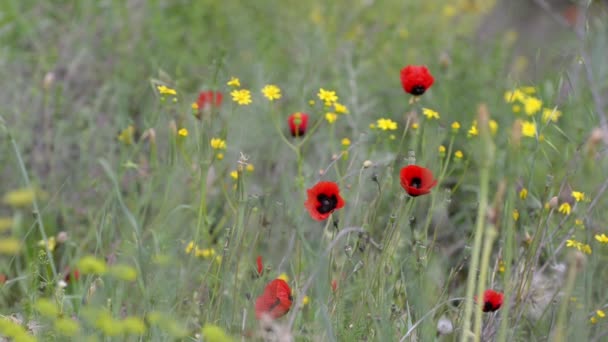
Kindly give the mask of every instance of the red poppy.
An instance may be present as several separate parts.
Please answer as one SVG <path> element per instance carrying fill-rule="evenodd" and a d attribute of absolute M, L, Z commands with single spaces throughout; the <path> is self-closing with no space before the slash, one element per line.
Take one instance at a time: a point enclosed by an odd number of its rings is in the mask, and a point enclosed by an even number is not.
<path fill-rule="evenodd" d="M 484 304 L 483 309 L 482 307 L 483 312 L 493 312 L 497 310 L 501 307 L 504 298 L 504 294 L 490 289 L 487 289 L 484 293 Z M 477 300 L 476 296 L 475 298 L 476 302 Z"/>
<path fill-rule="evenodd" d="M 434 179 L 432 173 L 429 169 L 415 165 L 410 165 L 401 169 L 400 174 L 400 181 L 401 185 L 408 194 L 413 197 L 421 195 L 428 194 L 438 181 Z"/>
<path fill-rule="evenodd" d="M 307 190 L 308 199 L 305 203 L 305 207 L 309 211 L 312 218 L 319 221 L 326 220 L 334 210 L 344 207 L 345 202 L 339 193 L 339 188 L 337 184 L 333 182 L 321 181 L 311 188 Z"/>
<path fill-rule="evenodd" d="M 308 114 L 299 112 L 291 114 L 288 118 L 288 124 L 290 129 L 291 135 L 295 137 L 298 136 L 302 136 L 306 133 L 308 118 Z"/>
<path fill-rule="evenodd" d="M 263 265 L 262 256 L 258 256 L 256 261 L 257 265 L 257 269 L 258 275 L 262 275 L 263 271 Z"/>
<path fill-rule="evenodd" d="M 73 280 L 76 281 L 78 281 L 80 277 L 79 270 L 77 269 L 67 269 L 67 271 L 64 277 L 64 281 L 67 283 L 68 283 Z"/>
<path fill-rule="evenodd" d="M 293 300 L 290 287 L 283 279 L 274 279 L 266 286 L 262 295 L 256 299 L 255 310 L 256 319 L 260 319 L 265 314 L 274 319 L 278 318 L 286 314 L 290 310 Z"/>
<path fill-rule="evenodd" d="M 419 96 L 423 94 L 431 87 L 434 82 L 434 78 L 433 77 L 426 66 L 421 66 L 409 65 L 402 69 L 400 73 L 402 86 L 405 92 L 409 93 L 416 96 Z"/>
<path fill-rule="evenodd" d="M 335 279 L 331 281 L 331 287 L 333 292 L 336 292 L 337 288 L 338 285 L 336 280 Z"/>
<path fill-rule="evenodd" d="M 199 110 L 206 110 L 212 107 L 220 107 L 223 97 L 222 92 L 206 91 L 199 92 L 199 96 L 196 102 Z"/>

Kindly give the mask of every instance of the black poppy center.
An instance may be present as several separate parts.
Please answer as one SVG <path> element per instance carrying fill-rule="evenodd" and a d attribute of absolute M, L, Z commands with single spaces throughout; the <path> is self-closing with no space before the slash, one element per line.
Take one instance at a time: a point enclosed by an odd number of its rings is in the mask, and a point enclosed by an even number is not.
<path fill-rule="evenodd" d="M 413 177 L 410 182 L 410 186 L 414 188 L 419 189 L 421 187 L 422 183 L 422 182 L 421 178 L 417 177 Z"/>
<path fill-rule="evenodd" d="M 427 89 L 423 86 L 421 85 L 417 85 L 411 88 L 411 94 L 416 95 L 414 96 L 419 96 L 423 94 L 426 90 Z"/>
<path fill-rule="evenodd" d="M 484 303 L 483 312 L 489 312 L 497 310 L 493 304 L 489 301 L 487 301 Z"/>
<path fill-rule="evenodd" d="M 323 194 L 319 194 L 317 197 L 319 204 L 317 207 L 317 211 L 321 214 L 325 214 L 328 213 L 332 211 L 336 208 L 338 201 L 336 195 L 326 196 L 328 195 Z"/>

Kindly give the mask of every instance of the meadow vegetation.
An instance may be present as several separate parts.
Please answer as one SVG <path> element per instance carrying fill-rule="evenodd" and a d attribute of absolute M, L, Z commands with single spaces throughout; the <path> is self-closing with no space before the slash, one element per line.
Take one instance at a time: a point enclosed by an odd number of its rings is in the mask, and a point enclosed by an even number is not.
<path fill-rule="evenodd" d="M 407 1 L 332 1 L 142 0 L 68 1 L 4 0 L 0 6 L 0 140 L 0 341 L 366 341 L 601 341 L 608 338 L 608 272 L 604 264 L 608 260 L 607 159 L 608 25 L 597 1 L 579 5 L 577 15 L 554 9 L 545 1 L 533 0 L 565 33 L 541 46 L 526 46 L 526 34 L 505 28 L 482 42 L 477 31 L 496 1 L 457 0 Z"/>

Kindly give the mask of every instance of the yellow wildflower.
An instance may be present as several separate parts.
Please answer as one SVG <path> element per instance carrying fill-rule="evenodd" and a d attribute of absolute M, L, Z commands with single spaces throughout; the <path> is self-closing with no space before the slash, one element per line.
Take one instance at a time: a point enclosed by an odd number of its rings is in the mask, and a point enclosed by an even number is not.
<path fill-rule="evenodd" d="M 341 114 L 348 114 L 349 112 L 346 106 L 336 102 L 335 104 L 334 102 L 334 109 L 336 113 Z"/>
<path fill-rule="evenodd" d="M 50 251 L 54 251 L 56 246 L 56 240 L 54 236 L 50 237 L 49 237 L 46 242 L 43 240 L 38 241 L 37 245 L 40 247 L 50 250 Z"/>
<path fill-rule="evenodd" d="M 239 176 L 238 173 L 238 171 L 234 170 L 230 172 L 230 176 L 235 180 L 237 180 Z"/>
<path fill-rule="evenodd" d="M 522 135 L 528 137 L 532 137 L 533 139 L 536 135 L 536 125 L 534 122 L 524 121 L 522 123 Z"/>
<path fill-rule="evenodd" d="M 504 93 L 504 98 L 505 102 L 510 103 L 517 101 L 522 101 L 526 98 L 526 94 L 524 93 L 521 90 L 517 89 L 513 90 L 515 91 L 508 91 Z"/>
<path fill-rule="evenodd" d="M 282 273 L 276 278 L 279 279 L 280 279 L 286 282 L 289 282 L 289 277 L 286 273 Z"/>
<path fill-rule="evenodd" d="M 544 108 L 542 114 L 542 120 L 545 124 L 546 123 L 550 121 L 555 122 L 557 122 L 562 115 L 562 111 L 557 110 L 557 107 L 556 107 L 552 109 L 548 108 Z"/>
<path fill-rule="evenodd" d="M 438 151 L 441 156 L 444 156 L 446 152 L 446 147 L 444 145 L 440 145 L 438 148 Z"/>
<path fill-rule="evenodd" d="M 338 96 L 337 96 L 335 91 L 326 90 L 322 88 L 321 87 L 317 95 L 319 99 L 323 101 L 327 104 L 329 103 L 330 105 L 338 101 Z"/>
<path fill-rule="evenodd" d="M 342 146 L 346 147 L 352 144 L 351 143 L 351 142 L 349 138 L 343 138 L 341 141 Z"/>
<path fill-rule="evenodd" d="M 197 109 L 198 111 L 199 107 L 198 103 L 194 102 L 191 104 L 191 108 L 196 111 Z"/>
<path fill-rule="evenodd" d="M 131 282 L 136 280 L 137 278 L 137 273 L 136 269 L 128 265 L 124 264 L 115 264 L 110 267 L 109 272 L 116 278 L 126 281 Z"/>
<path fill-rule="evenodd" d="M 584 223 L 582 219 L 576 219 L 575 221 L 575 225 L 583 229 L 585 228 L 584 225 Z"/>
<path fill-rule="evenodd" d="M 597 318 L 594 316 L 590 318 L 590 322 L 593 324 L 596 324 L 597 322 Z"/>
<path fill-rule="evenodd" d="M 460 123 L 457 121 L 456 121 L 451 124 L 452 131 L 455 133 L 457 133 L 461 127 Z"/>
<path fill-rule="evenodd" d="M 536 88 L 532 86 L 523 86 L 519 88 L 521 91 L 529 95 L 535 94 L 536 92 Z"/>
<path fill-rule="evenodd" d="M 185 249 L 185 253 L 188 254 L 190 254 L 194 248 L 195 246 L 194 241 L 190 241 L 187 245 Z"/>
<path fill-rule="evenodd" d="M 518 210 L 516 209 L 515 208 L 512 212 L 512 216 L 514 221 L 518 221 L 520 215 Z"/>
<path fill-rule="evenodd" d="M 541 100 L 535 97 L 526 97 L 523 102 L 524 106 L 524 110 L 526 114 L 530 116 L 535 114 L 542 109 L 542 104 L 543 104 Z"/>
<path fill-rule="evenodd" d="M 570 214 L 572 209 L 569 203 L 565 202 L 560 205 L 558 209 L 558 212 L 565 214 L 563 215 L 568 215 Z"/>
<path fill-rule="evenodd" d="M 271 84 L 272 85 L 266 85 L 262 90 L 263 95 L 269 100 L 272 101 L 276 100 L 281 98 L 281 91 L 279 87 Z"/>
<path fill-rule="evenodd" d="M 375 129 L 376 127 L 377 126 L 373 123 L 372 122 L 369 126 L 370 129 Z"/>
<path fill-rule="evenodd" d="M 467 136 L 469 137 L 473 137 L 478 135 L 479 133 L 477 126 L 477 122 L 478 121 L 474 120 L 469 130 L 468 131 Z"/>
<path fill-rule="evenodd" d="M 252 102 L 251 95 L 250 91 L 246 89 L 242 89 L 238 90 L 235 90 L 230 93 L 234 102 L 236 102 L 240 105 L 247 105 L 251 103 Z"/>
<path fill-rule="evenodd" d="M 183 137 L 187 137 L 188 135 L 188 130 L 186 128 L 182 128 L 178 130 L 178 135 Z"/>
<path fill-rule="evenodd" d="M 216 254 L 216 253 L 215 249 L 211 248 L 206 248 L 202 249 L 196 248 L 195 251 L 195 256 L 200 257 L 207 259 L 214 257 Z"/>
<path fill-rule="evenodd" d="M 577 202 L 583 201 L 585 198 L 585 194 L 582 192 L 576 191 L 572 191 L 571 195 L 576 201 Z"/>
<path fill-rule="evenodd" d="M 606 315 L 604 311 L 600 309 L 596 310 L 596 313 L 599 318 L 604 318 Z"/>
<path fill-rule="evenodd" d="M 573 239 L 568 239 L 566 242 L 566 247 L 570 247 L 575 248 L 580 251 L 587 254 L 592 254 L 592 251 L 590 246 L 588 245 Z"/>
<path fill-rule="evenodd" d="M 221 149 L 226 149 L 226 142 L 220 138 L 212 138 L 210 142 L 211 147 L 216 150 Z"/>
<path fill-rule="evenodd" d="M 129 125 L 128 127 L 121 131 L 119 135 L 118 136 L 118 140 L 126 145 L 130 145 L 132 144 L 134 139 L 133 140 L 135 130 L 133 126 Z"/>
<path fill-rule="evenodd" d="M 607 243 L 608 245 L 608 235 L 607 237 L 605 233 L 601 234 L 602 235 L 597 234 L 594 236 L 597 241 L 601 243 Z"/>
<path fill-rule="evenodd" d="M 313 106 L 314 104 L 315 106 L 315 101 L 311 99 L 311 100 L 308 101 L 309 105 Z"/>
<path fill-rule="evenodd" d="M 427 108 L 423 108 L 423 115 L 427 117 L 427 119 L 438 119 L 440 118 L 439 113 L 431 109 Z"/>
<path fill-rule="evenodd" d="M 223 160 L 224 156 L 224 154 L 222 153 L 218 153 L 217 152 L 216 157 L 218 160 Z"/>
<path fill-rule="evenodd" d="M 328 112 L 325 114 L 325 118 L 326 120 L 329 124 L 333 124 L 337 119 L 337 115 L 335 113 Z"/>
<path fill-rule="evenodd" d="M 173 96 L 177 95 L 177 94 L 176 90 L 168 87 L 164 85 L 160 85 L 156 87 L 158 88 L 157 89 L 161 95 L 173 95 Z"/>
<path fill-rule="evenodd" d="M 86 256 L 79 260 L 78 264 L 78 268 L 81 274 L 103 274 L 107 272 L 107 267 L 105 261 L 96 258 L 92 256 Z"/>
<path fill-rule="evenodd" d="M 241 85 L 240 81 L 239 79 L 235 77 L 231 77 L 231 78 L 227 83 L 228 86 L 235 87 L 240 87 Z"/>
<path fill-rule="evenodd" d="M 8 217 L 0 217 L 0 233 L 11 228 L 13 224 L 13 219 Z"/>
<path fill-rule="evenodd" d="M 210 324 L 205 324 L 201 331 L 204 341 L 211 342 L 232 342 L 233 340 L 223 329 L 218 326 Z"/>
<path fill-rule="evenodd" d="M 245 168 L 247 172 L 253 172 L 255 169 L 254 165 L 249 163 L 250 164 L 247 164 Z"/>
<path fill-rule="evenodd" d="M 31 205 L 34 201 L 36 197 L 42 198 L 46 197 L 47 194 L 32 187 L 28 187 L 26 188 L 22 188 L 10 191 L 3 196 L 2 201 L 3 203 L 13 207 L 22 207 Z"/>
<path fill-rule="evenodd" d="M 494 120 L 489 120 L 489 123 L 488 123 L 491 134 L 494 135 L 497 133 L 498 129 L 498 123 Z"/>
<path fill-rule="evenodd" d="M 516 104 L 512 106 L 512 110 L 514 113 L 518 113 L 521 112 L 521 106 L 517 104 Z"/>
<path fill-rule="evenodd" d="M 378 128 L 379 128 L 385 131 L 388 130 L 396 130 L 398 126 L 396 122 L 392 121 L 391 119 L 387 119 L 381 118 L 382 119 L 378 119 L 376 124 Z"/>
<path fill-rule="evenodd" d="M 304 296 L 302 299 L 302 306 L 305 306 L 309 304 L 310 300 L 309 296 Z"/>
<path fill-rule="evenodd" d="M 12 238 L 3 238 L 1 239 L 0 240 L 0 255 L 13 255 L 18 254 L 21 249 L 21 243 L 18 239 Z"/>
<path fill-rule="evenodd" d="M 450 18 L 456 15 L 457 14 L 457 10 L 455 6 L 448 4 L 444 6 L 442 12 L 443 16 Z"/>
<path fill-rule="evenodd" d="M 415 122 L 411 124 L 411 126 L 413 130 L 417 130 L 419 128 L 419 124 Z"/>
<path fill-rule="evenodd" d="M 454 155 L 455 159 L 459 160 L 463 158 L 463 152 L 460 150 L 456 150 L 458 151 L 455 151 Z"/>
<path fill-rule="evenodd" d="M 504 273 L 506 269 L 504 261 L 500 260 L 498 266 L 498 270 L 500 273 Z"/>
<path fill-rule="evenodd" d="M 526 199 L 528 194 L 528 190 L 526 188 L 522 188 L 519 193 L 519 195 L 520 199 L 524 200 Z"/>

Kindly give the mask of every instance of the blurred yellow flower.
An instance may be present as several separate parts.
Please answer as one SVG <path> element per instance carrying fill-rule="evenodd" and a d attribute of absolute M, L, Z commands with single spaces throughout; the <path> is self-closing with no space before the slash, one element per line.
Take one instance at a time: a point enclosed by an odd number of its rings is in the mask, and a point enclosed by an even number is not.
<path fill-rule="evenodd" d="M 135 281 L 137 277 L 137 273 L 136 269 L 128 265 L 122 264 L 115 264 L 117 265 L 112 265 L 109 270 L 109 273 L 113 275 L 115 277 L 122 280 L 130 282 Z"/>
<path fill-rule="evenodd" d="M 309 304 L 310 300 L 309 296 L 304 296 L 302 300 L 302 306 L 305 306 Z"/>
<path fill-rule="evenodd" d="M 585 244 L 574 239 L 568 239 L 566 242 L 566 247 L 570 247 L 575 248 L 580 251 L 587 254 L 592 254 L 592 250 L 590 246 L 587 244 Z"/>
<path fill-rule="evenodd" d="M 559 206 L 558 211 L 559 212 L 565 215 L 569 215 L 570 214 L 572 209 L 569 203 L 565 202 L 566 203 L 563 203 Z"/>
<path fill-rule="evenodd" d="M 541 100 L 535 97 L 526 97 L 523 101 L 524 109 L 525 113 L 530 116 L 534 115 L 542 109 L 542 104 L 543 104 Z"/>
<path fill-rule="evenodd" d="M 494 135 L 497 133 L 498 129 L 498 123 L 494 120 L 489 120 L 489 123 L 488 123 L 490 131 L 491 134 Z"/>
<path fill-rule="evenodd" d="M 390 119 L 386 119 L 382 118 L 377 120 L 376 126 L 380 129 L 385 130 L 383 131 L 390 130 L 396 130 L 398 126 L 396 122 L 395 122 Z"/>
<path fill-rule="evenodd" d="M 457 159 L 458 160 L 463 158 L 463 152 L 460 150 L 456 150 L 458 151 L 455 151 L 454 155 L 455 159 Z"/>
<path fill-rule="evenodd" d="M 3 203 L 13 207 L 22 207 L 31 205 L 37 197 L 42 198 L 46 198 L 46 193 L 43 192 L 32 187 L 26 187 L 10 191 L 4 195 L 2 201 Z"/>
<path fill-rule="evenodd" d="M 240 87 L 241 85 L 240 81 L 239 79 L 235 77 L 231 77 L 231 78 L 227 83 L 228 86 L 235 87 Z"/>
<path fill-rule="evenodd" d="M 334 102 L 334 109 L 336 113 L 341 114 L 348 114 L 349 112 L 346 106 L 345 106 L 341 104 L 336 102 L 335 104 Z"/>
<path fill-rule="evenodd" d="M 21 243 L 18 239 L 12 238 L 3 238 L 1 239 L 0 240 L 0 255 L 14 255 L 19 253 L 21 249 Z"/>
<path fill-rule="evenodd" d="M 478 135 L 479 133 L 477 126 L 477 122 L 478 121 L 474 120 L 470 128 L 467 133 L 468 138 L 469 137 L 473 137 Z"/>
<path fill-rule="evenodd" d="M 157 89 L 161 95 L 177 95 L 177 94 L 176 90 L 168 87 L 164 85 L 160 85 L 156 87 L 158 88 Z"/>
<path fill-rule="evenodd" d="M 571 195 L 576 201 L 577 202 L 583 201 L 585 198 L 585 194 L 582 192 L 576 191 L 572 191 Z"/>
<path fill-rule="evenodd" d="M 438 152 L 443 156 L 446 152 L 446 147 L 444 145 L 440 145 L 438 148 Z"/>
<path fill-rule="evenodd" d="M 321 87 L 317 95 L 319 99 L 330 105 L 333 104 L 338 101 L 338 96 L 337 96 L 335 91 L 326 90 L 322 88 Z"/>
<path fill-rule="evenodd" d="M 451 124 L 452 131 L 455 133 L 457 133 L 461 127 L 460 123 L 457 121 L 456 121 Z"/>
<path fill-rule="evenodd" d="M 602 233 L 604 234 L 596 234 L 594 237 L 598 242 L 603 243 L 607 243 L 608 245 L 608 236 L 605 235 L 607 234 Z"/>
<path fill-rule="evenodd" d="M 326 121 L 330 124 L 332 124 L 337 120 L 337 116 L 336 114 L 331 112 L 327 112 L 325 115 L 325 117 Z"/>
<path fill-rule="evenodd" d="M 234 179 L 235 180 L 237 180 L 239 176 L 238 171 L 234 170 L 230 172 L 230 177 Z"/>
<path fill-rule="evenodd" d="M 603 318 L 606 316 L 605 312 L 603 310 L 599 309 L 595 311 L 597 312 L 596 313 L 598 317 Z"/>
<path fill-rule="evenodd" d="M 282 273 L 276 278 L 279 279 L 280 279 L 286 282 L 289 282 L 289 277 L 286 273 Z"/>
<path fill-rule="evenodd" d="M 178 135 L 183 137 L 187 137 L 188 135 L 188 130 L 186 128 L 182 128 L 178 130 Z"/>
<path fill-rule="evenodd" d="M 423 108 L 422 111 L 423 111 L 423 115 L 427 117 L 427 119 L 438 119 L 440 118 L 439 113 L 431 109 L 427 108 Z"/>
<path fill-rule="evenodd" d="M 263 95 L 269 100 L 272 101 L 276 100 L 281 98 L 281 91 L 279 87 L 271 84 L 272 85 L 266 85 L 262 90 Z"/>
<path fill-rule="evenodd" d="M 199 108 L 199 107 L 198 103 L 194 102 L 191 104 L 191 108 L 194 110 L 198 110 Z"/>
<path fill-rule="evenodd" d="M 92 256 L 85 256 L 78 261 L 77 265 L 79 270 L 81 274 L 99 274 L 97 275 L 103 274 L 107 272 L 107 267 L 105 261 L 96 258 Z"/>
<path fill-rule="evenodd" d="M 204 341 L 209 342 L 232 342 L 233 340 L 223 329 L 218 326 L 210 324 L 205 324 L 202 329 L 201 332 Z"/>
<path fill-rule="evenodd" d="M 412 123 L 411 127 L 413 130 L 417 130 L 419 128 L 419 124 L 417 122 L 413 122 L 415 123 Z"/>
<path fill-rule="evenodd" d="M 13 219 L 8 217 L 0 217 L 0 233 L 11 228 L 13 224 Z"/>
<path fill-rule="evenodd" d="M 352 144 L 351 143 L 351 142 L 349 138 L 343 138 L 341 141 L 342 146 L 346 147 Z"/>
<path fill-rule="evenodd" d="M 255 168 L 254 165 L 250 163 L 248 163 L 245 168 L 247 170 L 245 171 L 252 172 L 256 169 Z"/>
<path fill-rule="evenodd" d="M 520 199 L 524 200 L 526 199 L 528 194 L 528 190 L 526 188 L 522 188 L 519 193 L 519 195 Z"/>
<path fill-rule="evenodd" d="M 223 160 L 224 158 L 224 154 L 222 153 L 218 153 L 217 152 L 216 157 L 218 160 Z"/>
<path fill-rule="evenodd" d="M 518 221 L 518 220 L 520 216 L 519 211 L 516 209 L 515 208 L 512 212 L 512 216 L 514 221 Z"/>
<path fill-rule="evenodd" d="M 562 112 L 556 109 L 558 108 L 556 107 L 552 109 L 548 108 L 544 108 L 542 114 L 542 119 L 543 123 L 546 123 L 550 121 L 554 122 L 558 122 L 559 118 L 562 116 Z"/>
<path fill-rule="evenodd" d="M 526 94 L 520 90 L 516 89 L 512 91 L 506 91 L 504 94 L 504 98 L 505 102 L 510 103 L 512 103 L 516 101 L 522 101 L 526 98 Z"/>
<path fill-rule="evenodd" d="M 186 254 L 190 254 L 194 248 L 195 246 L 194 241 L 190 241 L 186 246 L 185 248 L 185 252 Z"/>
<path fill-rule="evenodd" d="M 521 128 L 523 130 L 521 131 L 523 136 L 530 137 L 534 138 L 536 135 L 536 125 L 534 122 L 524 121 L 523 120 Z"/>
<path fill-rule="evenodd" d="M 43 240 L 38 241 L 37 245 L 40 247 L 50 250 L 50 251 L 54 251 L 56 246 L 56 240 L 54 236 L 50 237 L 49 237 L 46 242 Z"/>
<path fill-rule="evenodd" d="M 133 140 L 135 130 L 133 126 L 129 125 L 128 127 L 121 131 L 119 135 L 118 136 L 118 140 L 124 144 L 126 145 L 130 145 L 132 144 L 134 139 Z"/>
<path fill-rule="evenodd" d="M 241 89 L 239 90 L 235 90 L 230 93 L 234 102 L 238 103 L 240 105 L 247 105 L 251 103 L 252 103 L 251 94 L 249 90 L 245 89 Z"/>
<path fill-rule="evenodd" d="M 212 138 L 210 142 L 211 147 L 216 150 L 221 149 L 226 149 L 226 142 L 223 140 L 219 138 Z"/>

